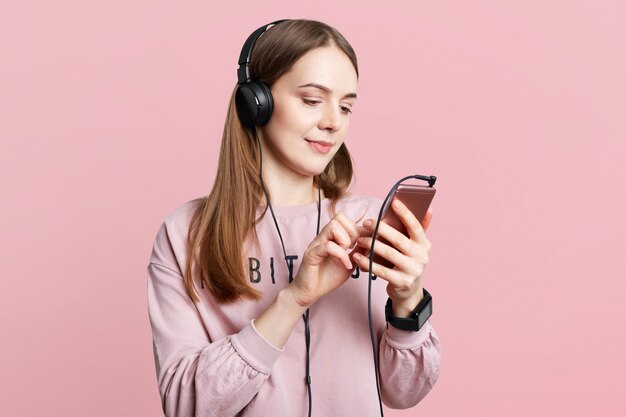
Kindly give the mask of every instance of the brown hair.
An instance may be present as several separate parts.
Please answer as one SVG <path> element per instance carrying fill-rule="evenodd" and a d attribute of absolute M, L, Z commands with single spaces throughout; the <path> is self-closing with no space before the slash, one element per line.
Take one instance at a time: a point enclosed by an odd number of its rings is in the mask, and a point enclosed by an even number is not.
<path fill-rule="evenodd" d="M 259 218 L 255 219 L 256 211 L 259 207 L 263 193 L 259 177 L 259 151 L 252 131 L 240 122 L 235 105 L 235 86 L 230 101 L 224 127 L 215 182 L 209 195 L 203 198 L 193 213 L 188 232 L 188 258 L 183 281 L 193 301 L 200 301 L 193 284 L 194 272 L 219 303 L 230 303 L 245 298 L 258 301 L 262 296 L 261 292 L 251 287 L 246 278 L 243 258 L 243 248 L 246 237 L 252 232 L 253 241 L 258 247 L 259 243 L 255 227 L 267 212 L 267 205 Z M 335 46 L 344 52 L 351 61 L 358 76 L 358 68 L 355 52 L 347 41 L 336 29 L 319 21 L 299 19 L 285 22 L 273 26 L 260 37 L 254 47 L 250 65 L 251 76 L 271 86 L 277 79 L 290 70 L 299 58 L 315 47 Z M 344 142 L 322 174 L 314 177 L 314 184 L 322 189 L 326 197 L 332 199 L 331 210 L 334 215 L 338 199 L 345 196 L 353 177 L 353 170 L 351 157 Z"/>

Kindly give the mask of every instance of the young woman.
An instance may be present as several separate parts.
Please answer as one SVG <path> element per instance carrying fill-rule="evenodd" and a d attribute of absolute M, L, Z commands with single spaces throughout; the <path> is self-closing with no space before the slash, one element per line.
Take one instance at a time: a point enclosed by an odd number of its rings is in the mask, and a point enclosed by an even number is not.
<path fill-rule="evenodd" d="M 245 43 L 242 58 L 253 49 L 249 65 L 240 62 L 239 81 L 231 97 L 223 135 L 215 183 L 209 196 L 189 201 L 169 214 L 157 233 L 148 267 L 148 302 L 159 391 L 165 416 L 306 416 L 366 416 L 380 415 L 374 360 L 368 324 L 368 250 L 382 200 L 347 192 L 354 173 L 345 140 L 357 94 L 358 67 L 354 50 L 336 29 L 315 20 L 290 20 L 260 28 L 255 40 Z M 371 300 L 383 403 L 392 408 L 411 408 L 427 394 L 438 379 L 440 364 L 439 339 L 429 320 L 416 331 L 387 326 L 384 309 L 389 297 L 393 317 L 408 317 L 425 299 L 422 276 L 431 244 L 423 233 L 433 214 L 429 212 L 423 226 L 403 204 L 393 208 L 407 227 L 410 238 L 381 222 L 378 234 L 392 244 L 375 243 L 374 252 L 396 265 L 392 270 L 375 263 L 371 272 L 383 280 L 373 282 Z M 260 98 L 250 98 L 250 79 L 257 80 Z"/>

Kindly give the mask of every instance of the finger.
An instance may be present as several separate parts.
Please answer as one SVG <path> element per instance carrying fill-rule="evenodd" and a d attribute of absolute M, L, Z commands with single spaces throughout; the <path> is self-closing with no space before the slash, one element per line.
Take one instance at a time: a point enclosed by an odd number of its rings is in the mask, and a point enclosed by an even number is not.
<path fill-rule="evenodd" d="M 421 223 L 422 223 L 423 230 L 425 231 L 429 228 L 432 217 L 433 212 L 431 208 L 429 208 Z"/>
<path fill-rule="evenodd" d="M 399 289 L 410 288 L 410 282 L 402 278 L 407 275 L 396 270 L 385 267 L 373 261 L 371 273 L 379 277 L 390 283 L 393 287 Z M 369 258 L 358 253 L 353 256 L 355 261 L 362 271 L 366 272 L 370 272 L 369 267 Z"/>
<path fill-rule="evenodd" d="M 391 206 L 407 229 L 410 239 L 417 242 L 422 242 L 425 238 L 425 234 L 422 226 L 418 220 L 408 208 L 400 200 L 396 199 L 392 202 Z"/>
<path fill-rule="evenodd" d="M 411 265 L 410 258 L 400 253 L 399 251 L 385 243 L 378 240 L 374 246 L 374 253 L 380 256 L 395 265 L 394 266 L 403 271 L 410 274 L 413 272 L 410 267 Z M 370 249 L 373 241 L 372 237 L 362 237 L 357 240 L 357 245 L 365 250 Z"/>
<path fill-rule="evenodd" d="M 331 241 L 326 241 L 312 247 L 308 253 L 314 266 L 320 264 L 329 257 L 335 258 L 340 262 L 348 269 L 353 269 L 354 267 L 347 252 L 335 242 Z"/>
<path fill-rule="evenodd" d="M 352 245 L 360 235 L 358 228 L 355 222 L 353 221 L 341 212 L 336 214 L 333 219 L 334 219 L 340 223 L 348 234 L 350 239 Z"/>
<path fill-rule="evenodd" d="M 319 241 L 316 243 L 321 243 L 325 241 L 333 241 L 345 249 L 347 249 L 353 245 L 354 239 L 352 239 L 342 223 L 337 218 L 333 218 L 322 230 L 316 238 Z"/>
<path fill-rule="evenodd" d="M 391 226 L 383 222 L 380 222 L 377 235 L 377 241 L 383 238 L 391 244 L 397 250 L 406 255 L 410 255 L 414 248 L 415 242 L 411 241 L 411 239 Z M 373 232 L 376 226 L 374 221 L 372 221 L 370 226 L 366 226 L 367 220 L 364 224 L 365 228 Z M 378 245 L 378 243 L 374 246 Z"/>
<path fill-rule="evenodd" d="M 352 258 L 355 253 L 359 253 L 363 255 L 367 256 L 367 249 L 362 247 L 357 244 L 355 244 L 353 248 L 349 251 L 349 256 L 351 260 Z"/>
<path fill-rule="evenodd" d="M 372 226 L 365 227 L 364 225 L 359 225 L 357 226 L 360 237 L 370 237 L 373 235 L 373 231 L 375 227 L 375 222 L 374 222 L 370 219 L 368 219 L 374 223 L 372 225 Z"/>

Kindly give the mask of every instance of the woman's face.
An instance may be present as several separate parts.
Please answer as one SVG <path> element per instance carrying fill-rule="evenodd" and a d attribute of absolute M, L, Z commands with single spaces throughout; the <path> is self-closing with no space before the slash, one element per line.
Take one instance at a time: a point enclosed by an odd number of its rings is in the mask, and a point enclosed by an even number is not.
<path fill-rule="evenodd" d="M 349 58 L 339 49 L 333 46 L 313 49 L 301 57 L 294 65 L 290 71 L 284 74 L 270 87 L 274 100 L 274 108 L 270 120 L 266 125 L 259 128 L 263 142 L 263 166 L 268 159 L 271 171 L 278 170 L 281 175 L 312 176 L 321 174 L 342 144 L 348 132 L 351 110 L 356 100 L 357 77 L 356 72 Z"/>

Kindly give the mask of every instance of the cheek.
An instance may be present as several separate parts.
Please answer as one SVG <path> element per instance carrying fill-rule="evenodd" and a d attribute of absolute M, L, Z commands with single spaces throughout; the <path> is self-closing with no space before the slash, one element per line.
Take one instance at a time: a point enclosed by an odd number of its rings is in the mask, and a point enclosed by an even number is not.
<path fill-rule="evenodd" d="M 269 136 L 275 138 L 284 136 L 289 127 L 287 122 L 290 118 L 289 114 L 285 110 L 285 109 L 275 105 L 272 114 L 268 123 L 263 127 Z"/>
<path fill-rule="evenodd" d="M 271 130 L 282 132 L 296 130 L 294 129 L 298 124 L 298 120 L 300 119 L 297 112 L 294 110 L 294 106 L 283 102 L 279 106 L 275 103 L 272 115 L 268 127 L 271 123 Z"/>
<path fill-rule="evenodd" d="M 275 102 L 274 112 L 278 114 L 278 118 L 279 124 L 285 128 L 304 134 L 308 132 L 308 130 L 317 125 L 317 116 L 315 109 L 306 107 L 299 98 L 295 98 L 292 100 L 283 100 L 279 106 Z"/>

